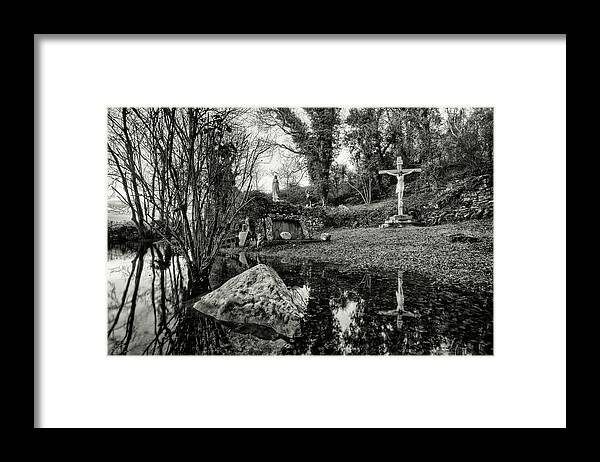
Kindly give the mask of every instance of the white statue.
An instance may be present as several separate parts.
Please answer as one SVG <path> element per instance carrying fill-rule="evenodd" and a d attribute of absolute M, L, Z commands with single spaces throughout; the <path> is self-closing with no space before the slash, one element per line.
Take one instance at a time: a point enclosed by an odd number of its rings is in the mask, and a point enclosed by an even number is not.
<path fill-rule="evenodd" d="M 278 202 L 279 200 L 279 184 L 277 176 L 277 174 L 274 174 L 274 176 L 272 184 L 272 198 L 273 202 Z"/>
<path fill-rule="evenodd" d="M 401 156 L 397 156 L 397 170 L 380 170 L 378 174 L 386 174 L 394 176 L 397 178 L 396 195 L 397 193 L 398 199 L 397 214 L 401 216 L 403 213 L 403 208 L 404 180 L 404 176 L 408 175 L 415 172 L 419 172 L 422 170 L 420 168 L 408 169 L 402 169 L 403 162 Z"/>

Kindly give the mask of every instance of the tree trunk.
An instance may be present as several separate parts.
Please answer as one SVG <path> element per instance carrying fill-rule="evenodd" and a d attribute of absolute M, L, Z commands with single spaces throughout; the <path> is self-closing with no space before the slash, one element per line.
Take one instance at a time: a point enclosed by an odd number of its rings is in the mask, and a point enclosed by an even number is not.
<path fill-rule="evenodd" d="M 188 293 L 190 297 L 195 297 L 203 294 L 208 292 L 210 288 L 209 285 L 210 265 L 208 268 L 199 268 L 195 266 L 188 268 L 188 276 L 189 280 L 188 289 Z"/>

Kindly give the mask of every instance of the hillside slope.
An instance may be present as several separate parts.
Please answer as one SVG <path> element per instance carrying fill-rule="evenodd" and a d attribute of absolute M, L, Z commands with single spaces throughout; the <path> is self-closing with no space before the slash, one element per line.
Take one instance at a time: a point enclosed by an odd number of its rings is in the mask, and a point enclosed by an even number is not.
<path fill-rule="evenodd" d="M 493 218 L 493 180 L 491 175 L 482 175 L 452 181 L 440 192 L 418 191 L 411 194 L 407 192 L 404 198 L 404 212 L 412 215 L 427 225 L 458 222 L 472 219 Z M 382 223 L 390 216 L 396 214 L 397 198 L 394 196 L 383 201 L 358 205 L 331 207 L 325 209 L 325 226 L 333 228 L 348 227 L 370 227 L 377 226 Z"/>

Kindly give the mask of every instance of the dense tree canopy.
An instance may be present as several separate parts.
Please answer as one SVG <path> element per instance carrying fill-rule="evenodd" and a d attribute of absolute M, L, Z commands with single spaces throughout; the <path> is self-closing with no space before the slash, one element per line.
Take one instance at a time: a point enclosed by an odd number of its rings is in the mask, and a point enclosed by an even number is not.
<path fill-rule="evenodd" d="M 330 169 L 339 145 L 339 132 L 341 121 L 339 108 L 303 108 L 308 120 L 305 120 L 291 108 L 271 108 L 261 111 L 262 121 L 268 126 L 277 127 L 292 140 L 293 146 L 279 142 L 279 146 L 305 159 L 309 179 L 319 194 L 323 203 L 327 201 L 330 188 Z"/>
<path fill-rule="evenodd" d="M 378 197 L 385 193 L 382 177 L 377 174 L 377 170 L 393 168 L 396 156 L 401 156 L 406 166 L 419 166 L 424 170 L 417 180 L 421 184 L 432 189 L 436 189 L 442 186 L 455 175 L 471 175 L 491 172 L 493 163 L 493 110 L 489 108 L 460 109 L 414 108 L 352 108 L 345 121 L 347 128 L 344 140 L 350 154 L 350 161 L 355 171 L 354 184 L 350 183 L 365 203 L 369 203 L 373 196 Z"/>
<path fill-rule="evenodd" d="M 344 141 L 350 153 L 350 160 L 355 170 L 355 176 L 347 183 L 356 190 L 365 203 L 370 203 L 373 197 L 373 192 L 377 195 L 381 192 L 383 179 L 377 173 L 379 169 L 390 167 L 394 165 L 391 152 L 397 140 L 397 133 L 387 121 L 385 108 L 366 108 L 360 109 L 354 108 L 349 111 L 346 121 L 347 129 Z"/>
<path fill-rule="evenodd" d="M 454 176 L 474 175 L 491 172 L 493 163 L 493 108 L 351 108 L 342 116 L 342 110 L 337 108 L 268 108 L 260 111 L 260 118 L 263 124 L 276 129 L 284 138 L 278 145 L 289 153 L 281 170 L 287 171 L 292 166 L 306 168 L 312 186 L 324 203 L 333 189 L 335 198 L 343 184 L 353 189 L 363 202 L 368 203 L 377 198 L 386 197 L 394 179 L 377 174 L 378 170 L 395 168 L 397 156 L 401 156 L 406 167 L 422 167 L 422 174 L 415 178 L 422 187 L 434 190 L 444 186 Z M 334 159 L 341 150 L 347 150 L 349 157 L 348 169 L 336 166 Z M 289 181 L 290 186 L 297 186 L 297 182 Z"/>

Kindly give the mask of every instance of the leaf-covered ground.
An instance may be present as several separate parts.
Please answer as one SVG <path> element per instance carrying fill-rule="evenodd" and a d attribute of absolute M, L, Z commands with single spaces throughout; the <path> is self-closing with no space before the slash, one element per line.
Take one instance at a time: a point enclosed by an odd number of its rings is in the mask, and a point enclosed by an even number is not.
<path fill-rule="evenodd" d="M 325 230 L 332 235 L 330 242 L 295 244 L 291 242 L 264 248 L 258 254 L 294 258 L 305 258 L 356 267 L 412 270 L 425 274 L 443 283 L 463 286 L 471 289 L 492 291 L 493 283 L 493 219 L 485 219 L 423 227 L 387 228 L 342 228 Z M 478 242 L 451 242 L 450 236 L 460 233 L 479 238 Z"/>

